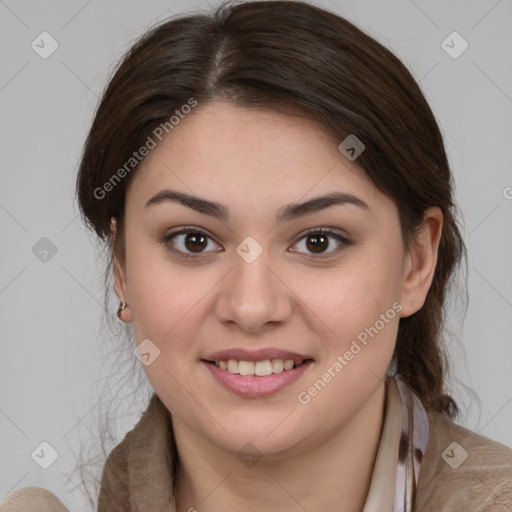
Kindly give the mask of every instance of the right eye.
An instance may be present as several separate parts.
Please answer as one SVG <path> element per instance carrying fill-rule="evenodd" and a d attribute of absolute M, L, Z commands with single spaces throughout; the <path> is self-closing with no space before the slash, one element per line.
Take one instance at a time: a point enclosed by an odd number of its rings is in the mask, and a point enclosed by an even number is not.
<path fill-rule="evenodd" d="M 197 228 L 187 227 L 177 231 L 166 235 L 161 241 L 174 253 L 183 258 L 194 258 L 211 251 L 207 251 L 206 249 L 213 246 L 219 248 L 219 246 L 213 241 L 209 235 Z"/>

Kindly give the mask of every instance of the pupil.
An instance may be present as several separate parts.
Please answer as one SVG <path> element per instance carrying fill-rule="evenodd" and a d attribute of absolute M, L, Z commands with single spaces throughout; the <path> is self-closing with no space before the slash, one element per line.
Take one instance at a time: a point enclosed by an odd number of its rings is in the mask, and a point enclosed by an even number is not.
<path fill-rule="evenodd" d="M 328 237 L 322 234 L 318 235 L 309 235 L 307 243 L 308 249 L 314 252 L 319 253 L 323 250 L 327 249 L 328 243 Z M 327 242 L 326 246 L 322 248 L 323 243 L 325 246 L 325 242 Z"/>
<path fill-rule="evenodd" d="M 185 244 L 189 250 L 193 251 L 200 252 L 201 249 L 204 249 L 206 237 L 200 234 L 188 234 L 186 238 Z"/>

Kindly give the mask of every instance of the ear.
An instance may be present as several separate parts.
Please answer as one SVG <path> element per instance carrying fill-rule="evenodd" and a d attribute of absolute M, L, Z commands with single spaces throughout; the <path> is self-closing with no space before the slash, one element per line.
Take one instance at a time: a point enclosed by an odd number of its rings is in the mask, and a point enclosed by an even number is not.
<path fill-rule="evenodd" d="M 113 266 L 114 288 L 116 294 L 120 302 L 126 302 L 130 304 L 128 293 L 128 289 L 124 262 L 122 262 L 116 257 L 116 253 L 114 241 L 116 233 L 116 224 L 115 219 L 112 219 L 111 224 L 110 250 L 111 250 Z M 128 323 L 132 321 L 132 315 L 131 310 L 128 306 L 122 313 L 123 316 L 122 321 Z"/>
<path fill-rule="evenodd" d="M 442 231 L 443 221 L 443 215 L 440 207 L 431 207 L 425 211 L 423 220 L 417 234 L 405 256 L 405 260 L 402 287 L 401 303 L 403 307 L 400 317 L 406 317 L 415 313 L 423 306 L 434 276 L 437 261 L 438 249 Z"/>

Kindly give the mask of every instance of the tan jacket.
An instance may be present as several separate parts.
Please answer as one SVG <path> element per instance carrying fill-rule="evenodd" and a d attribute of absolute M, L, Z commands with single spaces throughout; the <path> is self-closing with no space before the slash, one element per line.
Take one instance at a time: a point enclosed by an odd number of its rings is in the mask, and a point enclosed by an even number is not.
<path fill-rule="evenodd" d="M 470 431 L 454 423 L 447 416 L 436 413 L 428 413 L 429 439 L 420 474 L 414 512 L 512 512 L 512 449 Z M 97 512 L 176 512 L 172 491 L 172 460 L 173 446 L 170 414 L 154 393 L 148 407 L 137 424 L 109 454 L 103 469 Z M 369 492 L 363 512 L 391 512 L 400 437 L 401 407 L 399 395 L 391 384 L 387 392 L 384 424 Z M 69 512 L 55 496 L 44 489 L 29 487 L 14 492 L 0 506 L 0 512 Z"/>

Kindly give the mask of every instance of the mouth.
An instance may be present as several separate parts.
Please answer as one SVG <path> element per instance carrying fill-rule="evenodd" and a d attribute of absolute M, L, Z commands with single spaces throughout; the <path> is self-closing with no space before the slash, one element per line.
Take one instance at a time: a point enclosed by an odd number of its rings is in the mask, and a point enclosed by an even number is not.
<path fill-rule="evenodd" d="M 216 382 L 229 391 L 237 395 L 247 398 L 262 398 L 275 394 L 301 377 L 314 362 L 313 357 L 276 349 L 265 349 L 251 352 L 241 349 L 218 352 L 210 355 L 200 361 L 213 376 Z"/>

